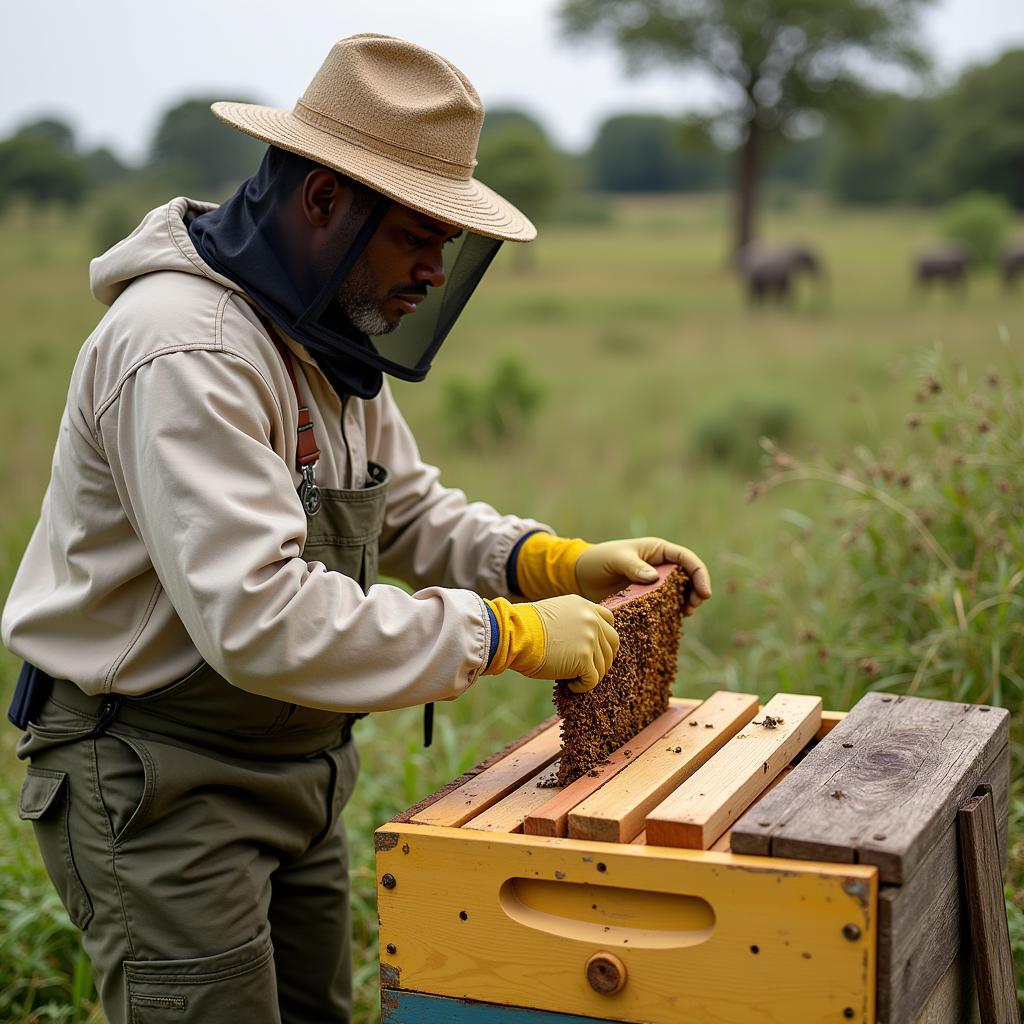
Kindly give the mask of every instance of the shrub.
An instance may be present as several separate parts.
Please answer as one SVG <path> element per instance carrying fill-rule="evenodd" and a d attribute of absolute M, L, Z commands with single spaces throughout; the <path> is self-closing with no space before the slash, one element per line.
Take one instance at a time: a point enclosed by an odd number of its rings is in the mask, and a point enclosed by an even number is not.
<path fill-rule="evenodd" d="M 803 516 L 796 535 L 787 537 L 787 568 L 797 570 L 795 581 L 778 566 L 764 589 L 776 617 L 759 636 L 761 662 L 782 676 L 809 679 L 846 707 L 870 687 L 1019 709 L 1024 700 L 1024 476 L 1020 471 L 1024 425 L 1024 383 L 1014 367 L 1003 377 L 991 371 L 979 387 L 933 352 L 922 371 L 914 408 L 907 416 L 907 439 L 876 453 L 862 446 L 840 463 L 799 459 L 768 442 L 771 469 L 763 482 L 753 485 L 753 494 L 798 483 L 825 483 L 825 514 L 815 521 Z"/>
<path fill-rule="evenodd" d="M 735 399 L 731 404 L 709 414 L 698 423 L 694 436 L 694 445 L 699 456 L 709 461 L 730 465 L 739 470 L 749 473 L 756 469 L 760 460 L 759 438 L 768 437 L 777 443 L 784 444 L 791 440 L 796 430 L 796 413 L 791 405 L 779 399 Z"/>
<path fill-rule="evenodd" d="M 461 375 L 447 381 L 443 393 L 443 415 L 455 443 L 468 447 L 485 448 L 523 435 L 529 422 L 541 406 L 544 392 L 520 357 L 509 354 L 500 358 L 487 378 L 477 385 Z"/>
<path fill-rule="evenodd" d="M 995 263 L 1003 246 L 1007 232 L 1013 221 L 1013 209 L 1004 197 L 980 191 L 973 191 L 944 206 L 942 217 L 944 233 L 949 238 L 964 245 L 981 265 L 991 265 Z"/>

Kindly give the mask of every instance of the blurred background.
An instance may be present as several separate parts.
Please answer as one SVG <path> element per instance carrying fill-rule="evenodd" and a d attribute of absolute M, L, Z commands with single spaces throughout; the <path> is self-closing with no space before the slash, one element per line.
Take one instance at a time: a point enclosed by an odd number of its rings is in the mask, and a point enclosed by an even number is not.
<path fill-rule="evenodd" d="M 476 83 L 487 108 L 477 176 L 519 205 L 541 228 L 530 247 L 505 246 L 423 383 L 394 389 L 427 459 L 473 498 L 549 522 L 560 534 L 596 540 L 652 533 L 694 547 L 711 566 L 716 595 L 685 628 L 676 692 L 700 697 L 718 688 L 821 693 L 827 708 L 845 710 L 870 688 L 1003 705 L 1014 713 L 1008 904 L 1020 996 L 1024 1000 L 1024 749 L 1019 714 L 1024 694 L 1024 390 L 1024 7 L 1009 0 L 691 0 L 523 0 L 517 5 L 391 2 L 377 12 L 287 10 L 261 3 L 147 5 L 105 0 L 60 10 L 21 4 L 6 13 L 0 48 L 0 382 L 0 598 L 5 596 L 38 513 L 72 365 L 103 309 L 88 293 L 88 261 L 131 231 L 146 211 L 177 195 L 222 200 L 257 166 L 263 147 L 214 120 L 209 102 L 231 98 L 290 108 L 336 38 L 365 30 L 401 35 L 445 54 Z M 459 701 L 439 708 L 434 747 L 422 751 L 418 710 L 371 716 L 356 730 L 365 770 L 347 816 L 353 848 L 358 1020 L 376 1020 L 378 991 L 371 830 L 553 712 L 546 684 L 511 676 L 482 680 Z M 0 738 L 0 1020 L 99 1021 L 89 967 L 15 809 L 22 771 L 11 727 Z M 6 704 L 19 664 L 2 653 L 0 695 Z"/>

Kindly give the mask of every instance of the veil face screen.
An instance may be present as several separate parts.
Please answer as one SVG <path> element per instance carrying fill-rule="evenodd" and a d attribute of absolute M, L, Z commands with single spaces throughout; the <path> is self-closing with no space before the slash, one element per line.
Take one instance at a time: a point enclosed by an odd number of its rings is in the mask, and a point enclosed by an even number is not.
<path fill-rule="evenodd" d="M 372 343 L 379 354 L 391 364 L 414 370 L 429 362 L 467 302 L 500 246 L 500 241 L 466 232 L 444 248 L 444 264 L 445 282 L 441 287 L 428 289 L 425 299 L 420 302 L 415 312 L 402 317 L 398 327 L 390 333 L 371 337 Z"/>

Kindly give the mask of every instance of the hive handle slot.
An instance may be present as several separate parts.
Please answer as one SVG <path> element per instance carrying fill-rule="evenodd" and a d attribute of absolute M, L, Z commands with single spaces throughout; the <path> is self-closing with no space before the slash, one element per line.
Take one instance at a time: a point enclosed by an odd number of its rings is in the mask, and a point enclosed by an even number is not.
<path fill-rule="evenodd" d="M 697 896 L 641 890 L 555 879 L 513 877 L 505 880 L 499 892 L 499 905 L 509 918 L 526 927 L 549 934 L 582 941 L 626 948 L 669 949 L 696 945 L 709 939 L 715 928 L 715 914 L 711 904 Z"/>

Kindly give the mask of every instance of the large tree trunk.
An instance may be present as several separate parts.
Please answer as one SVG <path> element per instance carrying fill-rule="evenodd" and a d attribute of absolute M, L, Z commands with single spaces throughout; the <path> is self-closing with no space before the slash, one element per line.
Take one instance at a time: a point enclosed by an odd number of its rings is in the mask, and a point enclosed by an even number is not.
<path fill-rule="evenodd" d="M 755 237 L 757 193 L 760 159 L 760 138 L 756 119 L 752 119 L 748 124 L 747 135 L 737 154 L 735 189 L 735 229 L 734 246 L 732 256 L 735 264 L 742 248 Z"/>

